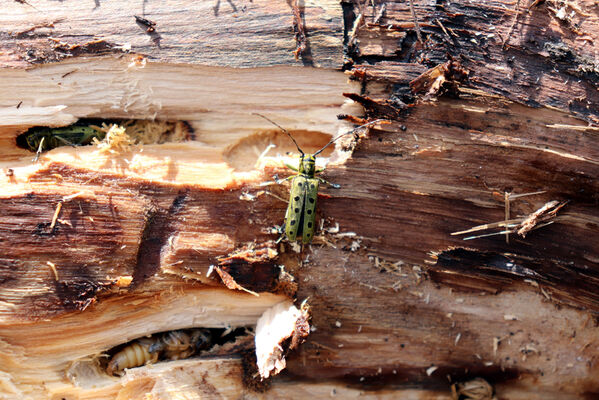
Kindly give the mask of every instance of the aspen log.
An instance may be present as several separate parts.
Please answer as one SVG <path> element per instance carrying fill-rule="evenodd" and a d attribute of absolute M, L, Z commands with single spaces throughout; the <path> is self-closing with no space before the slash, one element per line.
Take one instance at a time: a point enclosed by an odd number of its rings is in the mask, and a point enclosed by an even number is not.
<path fill-rule="evenodd" d="M 241 1 L 87 2 L 7 1 L 0 31 L 0 354 L 0 399 L 272 398 L 341 397 L 436 399 L 589 399 L 599 395 L 597 315 L 599 311 L 599 143 L 599 70 L 594 49 L 599 39 L 599 11 L 595 2 L 425 1 Z M 306 246 L 277 241 L 287 205 L 288 184 L 273 185 L 273 176 L 287 177 L 286 163 L 297 163 L 297 149 L 285 133 L 253 113 L 264 114 L 288 130 L 306 154 L 318 150 L 339 134 L 365 122 L 382 118 L 385 122 L 340 139 L 320 155 L 324 178 L 342 186 L 338 190 L 322 185 L 318 196 L 316 238 Z M 114 149 L 91 146 L 62 146 L 43 153 L 35 163 L 33 149 L 18 148 L 16 138 L 33 126 L 65 127 L 79 120 L 183 124 L 190 131 L 187 140 L 132 145 Z M 106 360 L 132 341 L 162 332 L 201 327 L 221 334 L 210 349 L 183 360 L 167 360 L 126 370 L 122 377 L 106 374 Z M 286 362 L 281 374 L 261 381 L 251 335 L 261 317 L 294 302 L 298 309 L 305 299 L 310 311 L 310 334 L 294 350 L 286 351 L 293 336 L 281 344 Z"/>

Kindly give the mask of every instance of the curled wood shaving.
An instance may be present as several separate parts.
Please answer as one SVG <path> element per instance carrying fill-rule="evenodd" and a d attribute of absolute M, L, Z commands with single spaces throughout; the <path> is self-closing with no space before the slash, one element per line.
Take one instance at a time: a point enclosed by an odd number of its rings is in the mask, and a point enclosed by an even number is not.
<path fill-rule="evenodd" d="M 429 377 L 430 376 L 439 368 L 436 366 L 432 366 L 428 368 L 427 368 L 426 373 Z"/>
<path fill-rule="evenodd" d="M 259 294 L 243 287 L 237 283 L 231 275 L 225 271 L 220 268 L 215 266 L 214 269 L 218 274 L 226 287 L 232 290 L 241 290 L 251 294 L 258 297 Z"/>
<path fill-rule="evenodd" d="M 50 231 L 53 231 L 56 225 L 60 212 L 61 211 L 63 202 L 61 201 L 59 201 L 55 210 L 50 227 Z"/>
<path fill-rule="evenodd" d="M 125 150 L 130 146 L 134 144 L 134 141 L 127 135 L 126 130 L 123 126 L 113 124 L 108 128 L 104 123 L 101 130 L 106 131 L 106 136 L 101 142 L 96 138 L 93 139 L 94 144 L 97 145 L 98 150 L 103 153 L 110 153 L 115 154 Z"/>
<path fill-rule="evenodd" d="M 53 263 L 49 261 L 48 261 L 45 263 L 49 266 L 53 273 L 56 280 L 57 281 L 59 280 L 58 271 L 57 273 L 56 265 Z"/>

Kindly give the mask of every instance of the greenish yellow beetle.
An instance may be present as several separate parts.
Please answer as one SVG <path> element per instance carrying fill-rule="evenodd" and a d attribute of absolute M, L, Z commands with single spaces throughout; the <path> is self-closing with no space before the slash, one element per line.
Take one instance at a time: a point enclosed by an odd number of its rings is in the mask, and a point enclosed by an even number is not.
<path fill-rule="evenodd" d="M 62 146 L 86 145 L 91 143 L 94 137 L 101 141 L 105 136 L 105 132 L 99 130 L 90 126 L 82 125 L 71 125 L 69 126 L 56 128 L 44 127 L 35 127 L 30 129 L 25 133 L 17 137 L 17 146 L 28 149 L 36 153 L 35 161 L 42 152 Z"/>
<path fill-rule="evenodd" d="M 316 170 L 316 156 L 337 140 L 342 137 L 353 133 L 360 129 L 382 122 L 382 120 L 375 120 L 360 126 L 350 131 L 340 135 L 328 142 L 324 147 L 312 154 L 305 154 L 288 131 L 268 118 L 260 114 L 255 114 L 265 119 L 276 126 L 288 135 L 291 139 L 300 153 L 298 169 L 286 163 L 287 167 L 296 172 L 296 174 L 275 182 L 280 183 L 285 180 L 291 180 L 290 196 L 283 226 L 281 228 L 282 232 L 284 228 L 285 236 L 291 241 L 295 241 L 300 236 L 304 244 L 310 243 L 314 236 L 315 226 L 315 214 L 317 198 L 320 183 L 325 183 L 335 188 L 341 187 L 316 176 L 316 175 L 324 170 Z"/>

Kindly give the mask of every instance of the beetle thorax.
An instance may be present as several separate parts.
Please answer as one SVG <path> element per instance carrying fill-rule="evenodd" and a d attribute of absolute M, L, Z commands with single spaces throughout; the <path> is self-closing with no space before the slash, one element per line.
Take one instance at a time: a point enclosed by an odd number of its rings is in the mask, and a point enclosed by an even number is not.
<path fill-rule="evenodd" d="M 315 156 L 311 154 L 304 154 L 300 157 L 300 161 L 298 171 L 301 174 L 303 174 L 309 177 L 314 177 L 315 173 Z"/>

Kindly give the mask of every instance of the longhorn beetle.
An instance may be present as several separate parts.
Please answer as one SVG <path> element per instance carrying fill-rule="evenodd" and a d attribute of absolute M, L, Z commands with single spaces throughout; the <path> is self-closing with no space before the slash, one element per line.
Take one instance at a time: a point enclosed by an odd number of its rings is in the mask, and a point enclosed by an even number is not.
<path fill-rule="evenodd" d="M 290 196 L 283 226 L 280 229 L 290 241 L 295 241 L 298 236 L 302 238 L 302 243 L 307 244 L 313 239 L 315 227 L 315 213 L 318 190 L 320 183 L 325 183 L 334 188 L 340 188 L 340 185 L 329 182 L 315 175 L 323 171 L 325 169 L 317 170 L 315 167 L 316 156 L 337 140 L 342 137 L 355 132 L 360 129 L 382 122 L 380 119 L 364 124 L 338 136 L 331 140 L 323 147 L 313 154 L 304 153 L 296 141 L 287 130 L 268 118 L 260 114 L 254 113 L 276 126 L 289 136 L 295 145 L 300 154 L 300 156 L 298 168 L 285 164 L 289 169 L 297 173 L 284 179 L 276 180 L 276 183 L 280 183 L 286 180 L 291 180 Z"/>
<path fill-rule="evenodd" d="M 86 145 L 91 143 L 94 137 L 100 140 L 104 139 L 106 133 L 89 126 L 75 124 L 65 127 L 56 128 L 42 127 L 36 127 L 29 129 L 26 133 L 22 134 L 17 137 L 17 146 L 28 149 L 36 153 L 35 162 L 39 158 L 40 154 L 44 151 L 67 145 Z"/>

